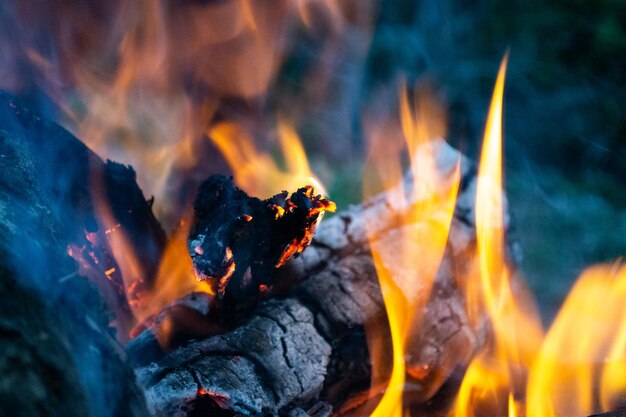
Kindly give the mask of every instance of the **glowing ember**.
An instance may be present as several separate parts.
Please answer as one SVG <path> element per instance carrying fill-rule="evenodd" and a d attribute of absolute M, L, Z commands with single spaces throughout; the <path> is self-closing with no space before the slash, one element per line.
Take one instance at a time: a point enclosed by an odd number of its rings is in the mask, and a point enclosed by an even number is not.
<path fill-rule="evenodd" d="M 320 195 L 315 195 L 313 187 L 309 186 L 301 188 L 290 195 L 285 191 L 263 201 L 249 196 L 242 190 L 234 186 L 231 178 L 220 176 L 211 176 L 200 187 L 198 197 L 194 205 L 196 214 L 188 245 L 196 275 L 199 279 L 216 283 L 219 305 L 226 307 L 237 300 L 236 304 L 248 304 L 257 298 L 262 284 L 268 289 L 272 285 L 276 270 L 301 253 L 310 243 L 318 222 L 325 211 L 335 211 L 335 204 Z"/>
<path fill-rule="evenodd" d="M 219 278 L 218 285 L 218 295 L 220 298 L 224 296 L 226 289 L 226 285 L 227 287 L 229 281 L 236 269 L 236 265 L 233 259 L 233 255 L 232 251 L 230 247 L 226 247 L 224 261 L 228 266 L 224 275 Z"/>

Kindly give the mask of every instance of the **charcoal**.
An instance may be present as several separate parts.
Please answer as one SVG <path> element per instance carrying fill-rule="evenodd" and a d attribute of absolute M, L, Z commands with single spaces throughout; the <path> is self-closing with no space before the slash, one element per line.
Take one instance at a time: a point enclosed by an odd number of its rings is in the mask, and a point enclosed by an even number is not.
<path fill-rule="evenodd" d="M 324 212 L 336 210 L 334 204 L 320 195 L 315 195 L 313 187 L 304 187 L 289 195 L 286 190 L 266 200 L 248 196 L 245 192 L 234 186 L 232 178 L 214 174 L 201 184 L 195 204 L 195 221 L 188 240 L 189 250 L 197 277 L 211 282 L 215 287 L 218 299 L 217 306 L 226 318 L 248 310 L 264 295 L 271 290 L 275 280 L 276 271 L 289 260 L 298 256 L 310 243 L 319 219 Z"/>

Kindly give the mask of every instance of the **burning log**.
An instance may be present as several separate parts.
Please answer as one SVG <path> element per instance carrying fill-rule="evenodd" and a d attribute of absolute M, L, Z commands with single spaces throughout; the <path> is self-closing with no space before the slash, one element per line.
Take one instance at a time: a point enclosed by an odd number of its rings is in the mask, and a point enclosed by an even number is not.
<path fill-rule="evenodd" d="M 332 411 L 347 416 L 367 404 L 367 399 L 377 393 L 369 391 L 371 372 L 365 329 L 387 328 L 385 311 L 368 242 L 373 233 L 376 244 L 393 245 L 397 232 L 415 225 L 398 222 L 406 208 L 394 207 L 383 194 L 348 210 L 321 224 L 309 248 L 297 259 L 290 262 L 277 276 L 277 282 L 299 283 L 280 298 L 261 304 L 247 321 L 227 333 L 211 336 L 175 349 L 153 363 L 141 359 L 141 349 L 131 349 L 139 366 L 138 375 L 145 388 L 150 409 L 155 416 L 194 415 L 186 411 L 209 397 L 224 410 L 243 415 L 269 415 L 316 416 L 329 415 Z M 444 260 L 430 296 L 421 326 L 411 335 L 411 355 L 407 360 L 409 383 L 414 389 L 413 401 L 423 405 L 431 399 L 452 373 L 467 366 L 475 350 L 483 344 L 487 326 L 484 320 L 470 320 L 466 312 L 462 278 L 471 266 L 469 254 L 474 241 L 473 204 L 475 172 L 464 159 L 462 166 L 462 183 Z M 438 168 L 447 173 L 455 167 L 459 154 L 443 142 L 437 142 Z M 399 265 L 390 258 L 385 266 L 392 270 Z M 340 407 L 352 396 L 351 407 Z M 419 204 L 418 196 L 413 196 L 412 204 Z"/>
<path fill-rule="evenodd" d="M 335 205 L 320 195 L 314 195 L 313 187 L 301 188 L 289 197 L 286 190 L 264 201 L 249 196 L 233 185 L 232 178 L 212 176 L 201 185 L 195 205 L 195 223 L 190 235 L 188 243 L 196 274 L 200 279 L 211 280 L 217 290 L 220 310 L 228 315 L 231 321 L 236 310 L 247 310 L 262 294 L 267 292 L 274 283 L 275 272 L 291 258 L 300 254 L 311 242 L 317 223 L 325 211 L 335 212 Z"/>
<path fill-rule="evenodd" d="M 40 416 L 55 415 L 99 417 L 124 416 L 138 417 L 147 415 L 142 394 L 109 325 L 110 318 L 94 285 L 78 274 L 76 263 L 67 254 L 68 245 L 90 247 L 85 232 L 101 233 L 92 201 L 92 192 L 103 192 L 112 197 L 111 210 L 116 221 L 126 227 L 147 258 L 159 253 L 164 235 L 136 183 L 132 169 L 110 163 L 106 164 L 68 132 L 31 111 L 14 98 L 0 92 L 0 237 L 0 402 L 2 410 L 21 416 Z M 104 174 L 104 189 L 92 189 L 92 170 Z"/>

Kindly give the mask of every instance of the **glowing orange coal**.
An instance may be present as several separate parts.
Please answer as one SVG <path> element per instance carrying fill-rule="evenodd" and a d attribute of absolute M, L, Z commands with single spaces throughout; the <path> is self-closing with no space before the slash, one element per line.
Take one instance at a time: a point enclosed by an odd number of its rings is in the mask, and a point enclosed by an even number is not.
<path fill-rule="evenodd" d="M 107 230 L 106 236 L 107 244 L 119 269 L 134 317 L 139 324 L 159 313 L 172 302 L 192 292 L 201 293 L 213 296 L 220 290 L 207 282 L 197 280 L 187 246 L 187 239 L 193 218 L 192 211 L 188 209 L 171 235 L 161 259 L 155 276 L 148 276 L 124 230 L 116 225 L 107 201 L 96 198 L 95 203 L 102 229 Z M 284 156 L 289 162 L 285 168 L 279 168 L 279 164 L 270 155 L 257 151 L 245 137 L 241 138 L 228 135 L 231 131 L 224 124 L 211 131 L 228 161 L 233 163 L 232 168 L 239 185 L 257 194 L 267 190 L 295 187 L 299 185 L 314 184 L 323 189 L 310 170 L 306 156 L 297 136 L 293 130 L 285 126 L 281 127 L 281 142 L 283 146 Z M 290 252 L 284 253 L 276 268 L 296 252 L 301 252 L 313 238 L 309 232 L 303 236 L 302 240 L 289 246 Z M 312 215 L 335 210 L 334 204 L 322 197 L 318 202 L 321 207 L 311 209 Z M 167 341 L 167 326 L 161 326 L 160 342 Z M 229 144 L 237 144 L 244 149 L 243 153 L 236 154 Z M 312 197 L 314 188 L 310 185 L 303 188 L 306 195 Z M 229 268 L 230 274 L 222 278 L 226 282 L 236 267 L 233 262 Z M 227 256 L 232 256 L 232 252 L 227 248 Z M 103 194 L 95 193 L 96 197 Z"/>

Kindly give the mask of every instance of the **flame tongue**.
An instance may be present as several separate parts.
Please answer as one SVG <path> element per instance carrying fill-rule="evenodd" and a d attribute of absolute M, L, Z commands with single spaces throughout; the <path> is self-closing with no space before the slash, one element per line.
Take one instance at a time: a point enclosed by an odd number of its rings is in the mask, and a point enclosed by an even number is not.
<path fill-rule="evenodd" d="M 373 219 L 366 227 L 389 322 L 392 341 L 392 368 L 383 398 L 372 413 L 373 417 L 402 417 L 406 411 L 403 407 L 403 399 L 407 369 L 406 358 L 412 347 L 408 341 L 421 325 L 421 320 L 445 250 L 459 184 L 460 172 L 458 160 L 452 172 L 441 172 L 438 167 L 436 149 L 433 142 L 441 133 L 438 128 L 439 119 L 427 102 L 416 95 L 414 110 L 409 104 L 409 95 L 403 93 L 400 103 L 402 132 L 406 141 L 400 152 L 408 152 L 411 162 L 411 181 L 402 181 L 401 155 L 394 155 L 392 160 L 383 159 L 380 152 L 375 156 L 374 164 L 385 187 L 384 197 L 388 202 L 387 207 L 400 214 L 396 231 L 381 238 L 377 225 L 380 219 Z M 386 376 L 385 357 L 373 355 L 372 383 L 374 387 L 380 386 Z M 428 369 L 411 366 L 408 370 L 410 375 L 419 378 L 428 374 Z M 371 352 L 384 352 L 386 347 L 370 345 Z M 381 338 L 370 331 L 370 343 Z"/>
<path fill-rule="evenodd" d="M 335 205 L 320 195 L 315 195 L 312 186 L 301 188 L 289 197 L 286 191 L 264 201 L 248 196 L 232 184 L 232 179 L 221 176 L 212 176 L 201 185 L 195 206 L 196 214 L 195 224 L 189 238 L 189 249 L 198 279 L 217 281 L 217 293 L 224 303 L 251 303 L 273 283 L 275 269 L 303 251 L 310 242 L 319 219 L 325 211 L 335 211 Z"/>
<path fill-rule="evenodd" d="M 595 266 L 584 272 L 571 291 L 548 333 L 535 362 L 530 371 L 527 393 L 527 415 L 531 417 L 576 416 L 585 416 L 604 410 L 612 410 L 625 407 L 624 396 L 626 389 L 626 342 L 626 302 L 626 266 Z"/>
<path fill-rule="evenodd" d="M 504 233 L 505 229 L 502 178 L 502 107 L 505 75 L 508 56 L 505 56 L 500 67 L 488 115 L 480 162 L 476 197 L 477 273 L 468 279 L 468 304 L 476 319 L 486 313 L 492 328 L 492 338 L 486 349 L 474 359 L 467 371 L 456 402 L 454 412 L 455 417 L 471 417 L 479 414 L 494 415 L 506 415 L 508 409 L 510 413 L 515 413 L 514 394 L 521 392 L 521 371 L 529 367 L 542 337 L 541 325 L 532 299 L 521 286 L 514 283 L 514 275 L 507 264 Z"/>
<path fill-rule="evenodd" d="M 272 196 L 276 189 L 289 190 L 296 188 L 312 185 L 323 194 L 326 194 L 324 187 L 312 172 L 303 146 L 294 128 L 284 122 L 278 123 L 278 139 L 280 143 L 280 153 L 286 165 L 283 169 L 270 154 L 262 152 L 256 147 L 254 138 L 245 127 L 236 123 L 223 121 L 212 126 L 207 133 L 210 139 L 217 147 L 233 172 L 234 179 L 237 186 L 250 194 L 265 198 Z"/>

